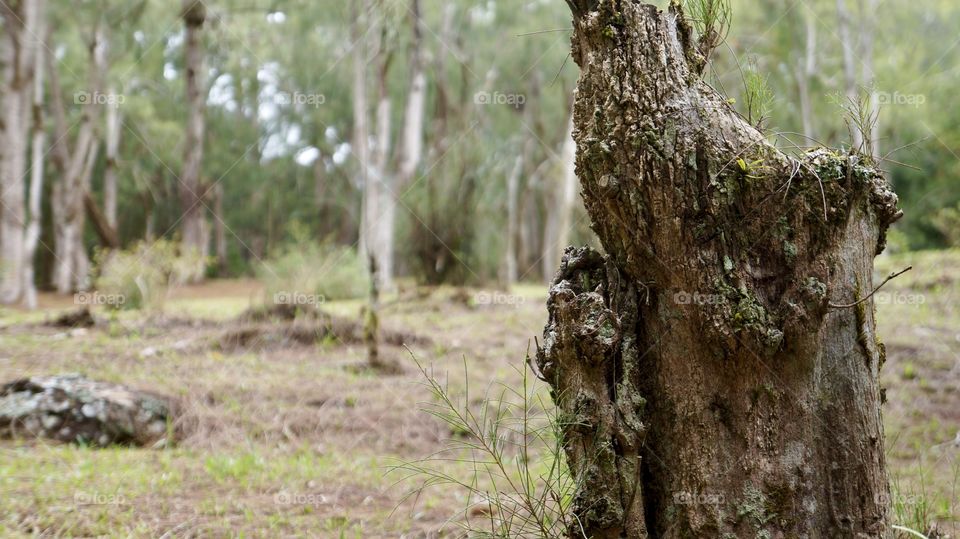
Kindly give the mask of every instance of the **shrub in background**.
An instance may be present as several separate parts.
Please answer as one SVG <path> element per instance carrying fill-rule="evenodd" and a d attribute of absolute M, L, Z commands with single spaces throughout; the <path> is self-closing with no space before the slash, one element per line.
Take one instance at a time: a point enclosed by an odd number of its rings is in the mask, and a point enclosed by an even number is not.
<path fill-rule="evenodd" d="M 165 302 L 174 287 L 184 284 L 198 265 L 205 262 L 198 259 L 199 255 L 181 253 L 178 244 L 164 239 L 151 243 L 141 242 L 126 250 L 106 251 L 98 253 L 95 260 L 97 269 L 95 288 L 102 293 L 123 297 L 124 301 L 114 303 L 109 306 L 116 309 L 133 309 L 162 310 Z"/>
<path fill-rule="evenodd" d="M 304 231 L 295 229 L 291 233 L 294 240 L 257 268 L 257 277 L 264 285 L 268 303 L 278 297 L 292 298 L 319 298 L 323 300 L 351 299 L 361 297 L 366 293 L 368 278 L 365 266 L 353 248 L 333 244 L 331 241 L 315 242 Z"/>

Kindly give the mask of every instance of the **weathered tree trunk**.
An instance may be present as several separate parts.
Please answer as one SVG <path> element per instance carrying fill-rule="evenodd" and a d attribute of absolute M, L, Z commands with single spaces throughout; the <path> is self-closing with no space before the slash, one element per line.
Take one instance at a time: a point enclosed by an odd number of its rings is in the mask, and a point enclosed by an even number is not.
<path fill-rule="evenodd" d="M 566 451 L 577 486 L 573 509 L 579 520 L 571 535 L 593 537 L 885 537 L 888 532 L 888 493 L 878 374 L 885 353 L 876 336 L 871 299 L 844 309 L 872 292 L 872 259 L 883 247 L 886 227 L 900 216 L 894 195 L 866 157 L 816 150 L 796 159 L 779 152 L 700 78 L 705 61 L 678 6 L 666 12 L 639 3 L 568 0 L 574 13 L 573 56 L 582 69 L 575 107 L 577 167 L 586 207 L 607 256 L 585 249 L 568 249 L 549 299 L 550 318 L 536 362 L 569 422 L 565 434 Z"/>
<path fill-rule="evenodd" d="M 183 214 L 181 228 L 183 249 L 206 257 L 209 247 L 209 228 L 206 222 L 204 197 L 205 189 L 202 183 L 202 169 L 205 121 L 206 88 L 202 31 L 206 18 L 206 7 L 203 0 L 183 0 L 182 15 L 185 27 L 185 86 L 187 106 L 187 118 L 184 142 L 184 163 L 178 186 L 181 206 Z M 204 275 L 204 264 L 201 260 L 189 279 L 194 282 L 201 281 Z"/>

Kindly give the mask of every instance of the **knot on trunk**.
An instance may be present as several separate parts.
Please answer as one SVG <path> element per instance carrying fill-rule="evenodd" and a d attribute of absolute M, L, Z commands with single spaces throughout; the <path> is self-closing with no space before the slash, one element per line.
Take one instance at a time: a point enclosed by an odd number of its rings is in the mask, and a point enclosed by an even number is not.
<path fill-rule="evenodd" d="M 192 27 L 201 27 L 205 22 L 207 15 L 206 7 L 203 0 L 184 0 L 181 12 L 181 16 L 187 26 Z"/>
<path fill-rule="evenodd" d="M 613 264 L 591 248 L 567 248 L 548 298 L 549 322 L 544 331 L 544 346 L 537 351 L 537 364 L 544 378 L 551 386 L 554 398 L 562 412 L 565 450 L 577 486 L 572 509 L 590 537 L 646 537 L 640 490 L 640 453 L 646 429 L 640 418 L 646 402 L 638 390 L 640 379 L 636 342 L 637 298 L 635 288 L 611 280 L 618 271 Z M 571 531 L 573 536 L 581 536 L 579 527 Z"/>

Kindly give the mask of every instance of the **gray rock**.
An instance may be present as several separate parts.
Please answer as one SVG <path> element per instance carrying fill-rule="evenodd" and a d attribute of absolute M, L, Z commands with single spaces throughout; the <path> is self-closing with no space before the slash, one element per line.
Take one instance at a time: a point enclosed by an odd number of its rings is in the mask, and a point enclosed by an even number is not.
<path fill-rule="evenodd" d="M 171 443 L 173 410 L 172 401 L 162 396 L 114 384 L 90 380 L 77 373 L 59 376 L 35 377 L 17 380 L 0 386 L 0 437 L 44 437 L 64 442 L 81 443 L 102 447 L 115 444 L 145 446 Z"/>

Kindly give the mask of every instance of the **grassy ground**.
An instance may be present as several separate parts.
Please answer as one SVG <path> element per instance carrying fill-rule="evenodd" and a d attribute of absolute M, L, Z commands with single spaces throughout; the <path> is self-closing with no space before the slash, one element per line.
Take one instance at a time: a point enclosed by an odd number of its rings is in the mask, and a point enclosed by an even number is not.
<path fill-rule="evenodd" d="M 35 325 L 74 305 L 68 300 L 45 297 L 41 313 L 1 312 L 0 325 L 0 379 L 64 372 L 81 372 L 94 379 L 119 382 L 178 397 L 183 401 L 185 440 L 168 450 L 128 449 L 97 450 L 33 441 L 0 441 L 0 537 L 42 533 L 54 536 L 158 537 L 172 531 L 170 536 L 315 537 L 418 537 L 436 531 L 463 502 L 445 492 L 427 492 L 415 503 L 397 505 L 413 484 L 393 485 L 399 477 L 386 475 L 390 465 L 432 454 L 451 434 L 450 429 L 417 409 L 430 395 L 407 350 L 388 346 L 382 351 L 405 372 L 388 376 L 366 369 L 364 347 L 325 340 L 313 346 L 286 346 L 223 352 L 215 344 L 234 318 L 263 296 L 255 282 L 222 282 L 179 291 L 168 304 L 163 318 L 145 322 L 135 315 L 98 313 L 111 318 L 106 329 L 68 331 Z M 542 330 L 545 292 L 541 287 L 522 288 L 486 306 L 482 292 L 459 293 L 451 289 L 409 292 L 401 302 L 386 297 L 382 324 L 430 339 L 412 347 L 413 354 L 440 374 L 450 370 L 451 386 L 463 386 L 464 358 L 469 366 L 470 383 L 480 387 L 494 380 L 517 383 L 528 339 Z M 338 302 L 324 305 L 324 310 L 359 319 L 360 302 Z M 202 326 L 189 323 L 185 318 L 208 320 Z"/>
<path fill-rule="evenodd" d="M 960 530 L 960 251 L 915 253 L 880 257 L 877 264 L 877 281 L 912 264 L 914 269 L 892 281 L 876 295 L 879 333 L 886 345 L 888 360 L 881 373 L 881 385 L 886 388 L 887 404 L 884 409 L 888 459 L 893 489 L 892 500 L 899 521 L 920 529 L 932 522 L 940 522 L 942 531 L 957 537 Z"/>
<path fill-rule="evenodd" d="M 467 501 L 451 490 L 427 491 L 415 502 L 400 503 L 411 484 L 398 484 L 386 470 L 399 460 L 417 459 L 438 450 L 453 433 L 433 417 L 417 412 L 418 403 L 431 398 L 406 350 L 388 346 L 386 355 L 404 367 L 403 373 L 386 376 L 366 369 L 363 347 L 325 340 L 313 346 L 278 346 L 222 352 L 215 343 L 234 317 L 263 297 L 257 282 L 230 281 L 181 290 L 169 302 L 165 317 L 146 322 L 130 313 L 112 317 L 106 328 L 72 332 L 34 325 L 73 305 L 71 301 L 44 296 L 41 312 L 0 311 L 0 381 L 24 376 L 78 371 L 97 379 L 121 382 L 178 397 L 183 401 L 185 439 L 175 448 L 156 450 L 123 448 L 98 450 L 33 441 L 0 441 L 0 536 L 217 537 L 426 537 L 444 528 L 444 522 Z M 912 263 L 917 268 L 887 285 L 877 297 L 880 333 L 887 344 L 888 358 L 882 377 L 889 401 L 885 409 L 887 444 L 898 523 L 918 528 L 939 521 L 942 530 L 956 534 L 960 508 L 960 448 L 950 444 L 960 427 L 960 252 L 907 254 L 878 260 L 880 277 Z M 401 302 L 387 298 L 382 321 L 388 327 L 429 338 L 412 347 L 412 352 L 441 375 L 449 373 L 452 388 L 462 387 L 465 360 L 471 387 L 486 387 L 492 382 L 519 383 L 523 357 L 532 337 L 541 333 L 545 315 L 543 287 L 522 287 L 509 297 L 447 289 L 405 291 Z M 358 318 L 360 302 L 336 302 L 323 307 L 337 314 Z M 450 463 L 448 472 L 466 478 L 471 475 L 470 465 Z"/>

